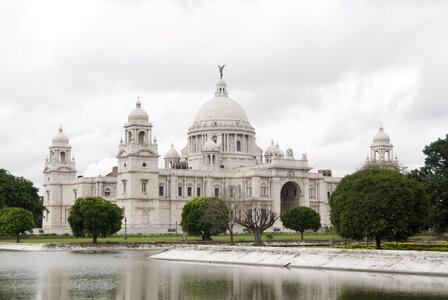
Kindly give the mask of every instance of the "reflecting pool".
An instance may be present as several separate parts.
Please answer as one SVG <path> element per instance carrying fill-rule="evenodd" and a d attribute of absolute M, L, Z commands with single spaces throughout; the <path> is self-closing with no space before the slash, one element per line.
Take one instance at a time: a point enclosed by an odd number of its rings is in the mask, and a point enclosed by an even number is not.
<path fill-rule="evenodd" d="M 448 299 L 448 278 L 440 277 L 314 270 L 206 264 L 200 264 L 160 261 L 150 259 L 151 255 L 158 252 L 151 250 L 96 252 L 75 251 L 31 252 L 0 251 L 0 299 L 351 299 Z"/>

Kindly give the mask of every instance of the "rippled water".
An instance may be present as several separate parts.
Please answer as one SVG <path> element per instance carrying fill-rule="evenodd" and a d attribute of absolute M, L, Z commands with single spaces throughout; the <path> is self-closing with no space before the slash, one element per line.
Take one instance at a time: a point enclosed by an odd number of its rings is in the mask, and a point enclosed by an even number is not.
<path fill-rule="evenodd" d="M 314 270 L 203 264 L 156 261 L 149 258 L 156 251 L 144 250 L 133 251 L 95 252 L 60 251 L 56 252 L 26 252 L 0 251 L 0 299 L 351 299 L 448 299 L 448 278 L 437 277 Z"/>

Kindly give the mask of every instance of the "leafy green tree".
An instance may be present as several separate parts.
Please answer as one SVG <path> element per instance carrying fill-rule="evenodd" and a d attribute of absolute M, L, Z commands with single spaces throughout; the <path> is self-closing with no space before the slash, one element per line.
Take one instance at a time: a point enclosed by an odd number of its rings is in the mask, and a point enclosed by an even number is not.
<path fill-rule="evenodd" d="M 21 177 L 16 177 L 12 175 L 7 171 L 3 169 L 0 169 L 0 209 L 7 207 L 21 207 L 28 210 L 33 214 L 33 218 L 36 225 L 40 227 L 44 208 L 41 197 L 38 194 L 38 189 L 33 186 L 32 182 Z"/>
<path fill-rule="evenodd" d="M 188 235 L 201 236 L 203 240 L 211 240 L 211 236 L 226 232 L 229 221 L 229 210 L 227 205 L 223 200 L 209 197 L 199 197 L 191 200 L 186 203 L 183 208 L 180 225 L 182 226 L 183 231 L 187 232 Z"/>
<path fill-rule="evenodd" d="M 303 234 L 305 230 L 310 230 L 317 231 L 321 226 L 320 219 L 320 215 L 312 209 L 308 207 L 301 206 L 297 206 L 281 214 L 280 218 L 283 224 L 286 228 L 294 230 L 301 233 L 301 238 L 303 241 Z"/>
<path fill-rule="evenodd" d="M 16 235 L 16 242 L 19 243 L 20 241 L 20 234 L 26 231 L 30 230 L 35 226 L 33 214 L 29 211 L 23 208 L 17 207 L 6 207 L 0 210 L 0 232 L 12 235 Z"/>
<path fill-rule="evenodd" d="M 343 178 L 330 198 L 329 202 L 331 210 L 330 218 L 338 234 L 345 238 L 358 239 L 375 239 L 377 248 L 381 249 L 381 239 L 401 241 L 421 231 L 426 226 L 429 204 L 428 197 L 421 183 L 409 179 L 404 175 L 392 170 L 382 169 L 364 169 Z"/>
<path fill-rule="evenodd" d="M 422 182 L 429 196 L 431 205 L 429 217 L 429 225 L 439 236 L 448 231 L 448 135 L 446 135 L 445 139 L 439 139 L 424 148 L 423 152 L 426 156 L 425 161 L 425 166 L 419 169 L 412 170 L 408 176 L 411 178 Z"/>
<path fill-rule="evenodd" d="M 85 198 L 78 198 L 70 210 L 70 214 L 68 220 L 74 236 L 80 237 L 87 236 L 92 237 L 95 244 L 97 241 L 97 237 L 105 237 L 117 232 L 121 229 L 122 217 L 122 209 L 106 200 L 98 197 L 87 197 Z"/>

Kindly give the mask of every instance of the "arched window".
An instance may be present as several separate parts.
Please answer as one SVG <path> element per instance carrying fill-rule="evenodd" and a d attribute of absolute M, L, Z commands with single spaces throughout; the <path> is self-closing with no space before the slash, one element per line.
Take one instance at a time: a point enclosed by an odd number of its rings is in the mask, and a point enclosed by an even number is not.
<path fill-rule="evenodd" d="M 65 163 L 66 161 L 66 156 L 65 152 L 61 152 L 60 155 L 60 161 L 61 163 Z"/>
<path fill-rule="evenodd" d="M 217 143 L 217 136 L 213 136 L 212 139 L 213 142 L 216 143 Z"/>
<path fill-rule="evenodd" d="M 241 142 L 239 141 L 237 141 L 236 144 L 237 151 L 241 151 Z"/>
<path fill-rule="evenodd" d="M 108 197 L 111 195 L 111 192 L 109 188 L 106 188 L 104 194 L 107 198 Z"/>
<path fill-rule="evenodd" d="M 128 135 L 128 142 L 131 142 L 132 138 L 132 134 L 129 130 Z"/>
<path fill-rule="evenodd" d="M 139 133 L 138 140 L 139 144 L 143 144 L 144 142 L 145 133 L 144 131 L 140 131 Z"/>

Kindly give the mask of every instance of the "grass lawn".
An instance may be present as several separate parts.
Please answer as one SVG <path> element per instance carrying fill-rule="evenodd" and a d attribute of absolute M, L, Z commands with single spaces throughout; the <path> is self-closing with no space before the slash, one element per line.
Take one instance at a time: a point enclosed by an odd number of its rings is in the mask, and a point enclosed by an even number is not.
<path fill-rule="evenodd" d="M 182 236 L 178 235 L 154 235 L 152 236 L 130 236 L 126 239 L 121 236 L 113 236 L 105 238 L 98 238 L 98 243 L 115 242 L 178 242 L 182 241 Z M 25 238 L 21 238 L 21 242 L 26 243 L 87 243 L 92 242 L 92 238 L 78 238 L 71 236 L 29 236 Z M 324 239 L 328 240 L 333 239 L 342 239 L 338 236 L 333 234 L 305 233 L 304 235 L 304 239 L 309 240 Z M 300 240 L 300 234 L 278 233 L 272 233 L 273 240 Z M 254 241 L 253 235 L 249 234 L 239 234 L 234 236 L 234 242 Z M 229 235 L 212 236 L 213 241 L 230 241 Z M 7 242 L 14 243 L 16 238 L 0 238 L 0 242 Z M 188 236 L 188 241 L 200 241 L 201 237 L 192 236 Z M 263 240 L 270 240 L 263 235 Z"/>
<path fill-rule="evenodd" d="M 98 238 L 98 243 L 115 242 L 178 242 L 182 241 L 182 235 L 152 235 L 150 236 L 130 236 L 126 239 L 121 236 L 113 236 L 105 238 Z M 78 238 L 71 236 L 44 236 L 29 236 L 25 238 L 21 238 L 21 242 L 26 243 L 91 243 L 93 238 Z M 304 233 L 304 240 L 341 240 L 342 238 L 335 234 L 317 233 Z M 290 233 L 272 233 L 273 241 L 280 240 L 300 240 L 300 234 Z M 254 239 L 252 234 L 236 234 L 233 241 L 238 242 L 253 241 Z M 212 236 L 213 241 L 230 241 L 229 235 Z M 6 242 L 15 243 L 15 237 L 9 238 L 0 238 L 0 242 Z M 201 237 L 192 236 L 188 236 L 188 241 L 200 241 Z M 413 238 L 430 238 L 435 236 L 422 235 L 418 235 Z M 271 239 L 266 238 L 266 232 L 263 236 L 263 240 L 270 241 Z"/>

